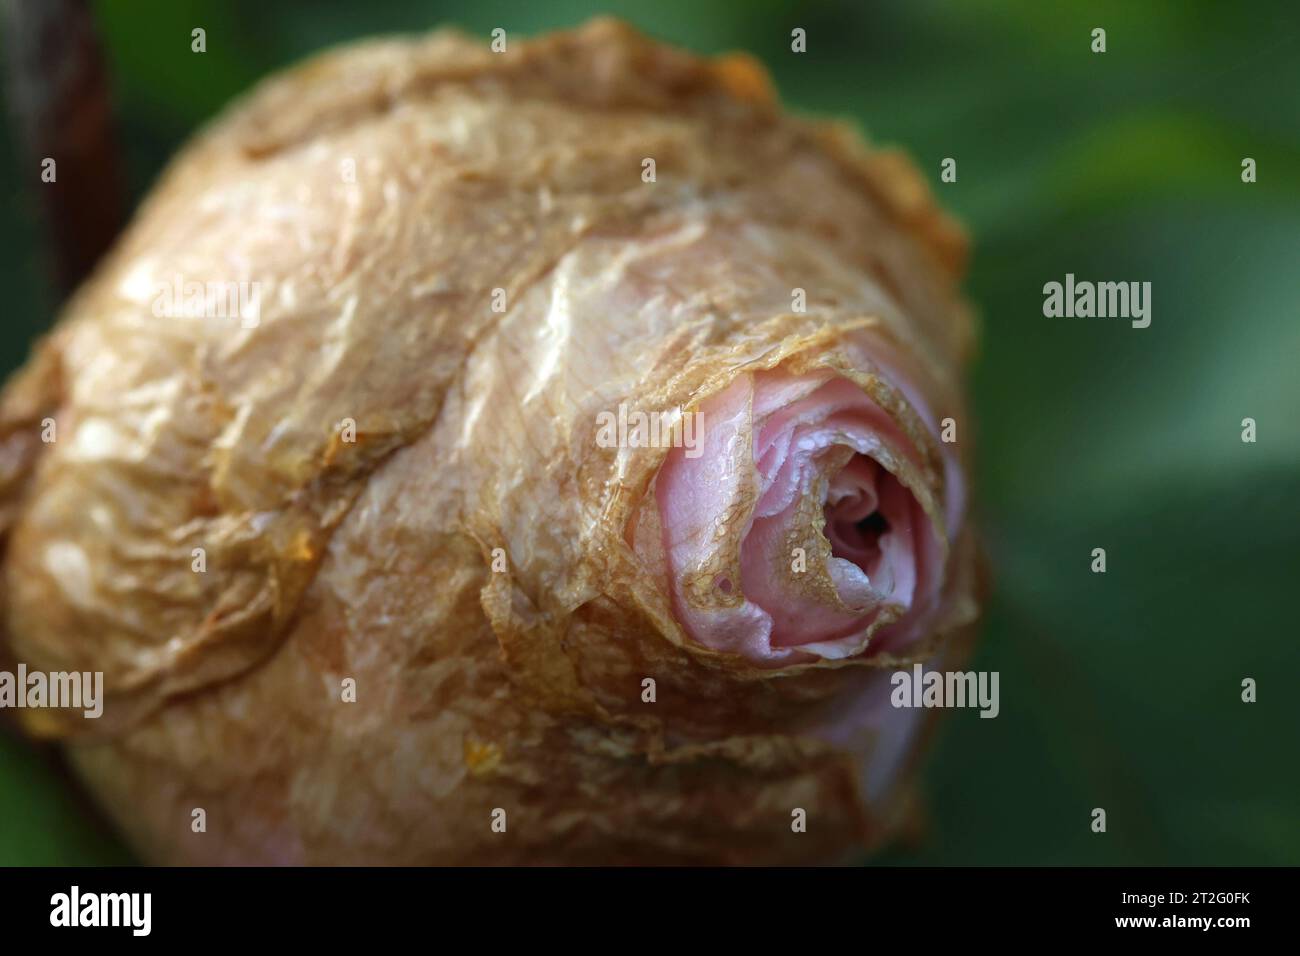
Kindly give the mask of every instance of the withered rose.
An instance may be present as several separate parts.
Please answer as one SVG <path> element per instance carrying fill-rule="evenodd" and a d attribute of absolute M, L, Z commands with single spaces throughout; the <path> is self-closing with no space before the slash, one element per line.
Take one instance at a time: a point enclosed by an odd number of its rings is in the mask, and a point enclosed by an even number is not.
<path fill-rule="evenodd" d="M 3 602 L 7 653 L 33 667 L 104 671 L 106 700 L 99 722 L 56 711 L 24 712 L 32 733 L 63 739 L 70 762 L 145 860 L 187 863 L 765 862 L 847 860 L 902 822 L 922 728 L 918 712 L 889 706 L 890 669 L 960 655 L 975 615 L 973 539 L 965 501 L 963 375 L 973 324 L 956 291 L 965 244 L 905 159 L 866 148 L 844 128 L 790 119 L 776 106 L 763 71 L 745 56 L 707 60 L 652 42 L 616 22 L 601 21 L 494 53 L 459 34 L 371 42 L 328 53 L 268 81 L 187 146 L 149 197 L 133 225 L 0 399 L 0 523 L 5 535 Z M 595 441 L 597 421 L 623 406 L 700 415 L 698 455 L 666 442 Z M 256 314 L 178 315 L 155 307 L 160 288 L 253 287 Z M 57 441 L 39 440 L 44 420 L 57 422 Z"/>

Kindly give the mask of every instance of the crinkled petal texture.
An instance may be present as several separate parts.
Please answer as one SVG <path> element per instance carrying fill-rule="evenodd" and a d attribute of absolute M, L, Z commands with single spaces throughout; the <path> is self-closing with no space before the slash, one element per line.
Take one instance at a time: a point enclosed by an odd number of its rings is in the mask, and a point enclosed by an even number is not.
<path fill-rule="evenodd" d="M 512 44 L 504 54 L 455 33 L 358 43 L 272 78 L 198 135 L 169 168 L 124 237 L 0 399 L 0 518 L 4 651 L 32 668 L 103 671 L 104 717 L 90 722 L 75 711 L 23 709 L 30 731 L 61 740 L 92 792 L 147 860 L 214 863 L 806 862 L 839 859 L 882 840 L 898 822 L 924 721 L 888 705 L 890 667 L 960 655 L 975 614 L 972 532 L 965 511 L 963 372 L 974 330 L 957 290 L 964 243 L 906 159 L 868 148 L 842 128 L 787 117 L 749 58 L 706 59 L 656 43 L 617 23 L 599 20 L 579 30 Z M 158 314 L 157 295 L 178 286 L 223 289 L 257 283 L 257 317 Z M 600 424 L 619 410 L 702 424 L 696 444 L 605 439 Z M 189 830 L 196 806 L 207 809 L 207 833 Z M 963 441 L 941 441 L 943 420 L 953 419 Z M 817 822 L 792 834 L 793 806 Z M 493 832 L 490 809 L 506 810 L 507 832 Z M 656 182 L 641 179 L 645 157 L 657 158 Z M 46 419 L 57 421 L 57 442 L 40 440 Z"/>

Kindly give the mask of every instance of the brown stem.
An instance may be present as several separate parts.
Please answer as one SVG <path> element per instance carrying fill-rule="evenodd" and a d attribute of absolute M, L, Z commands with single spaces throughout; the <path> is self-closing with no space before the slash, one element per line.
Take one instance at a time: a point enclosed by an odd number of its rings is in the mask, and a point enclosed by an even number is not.
<path fill-rule="evenodd" d="M 4 0 L 8 99 L 21 150 L 20 169 L 37 198 L 51 246 L 55 278 L 60 292 L 66 294 L 83 280 L 120 231 L 125 207 L 121 162 L 112 118 L 107 70 L 93 15 L 87 0 Z M 54 182 L 44 181 L 47 159 L 54 160 Z"/>

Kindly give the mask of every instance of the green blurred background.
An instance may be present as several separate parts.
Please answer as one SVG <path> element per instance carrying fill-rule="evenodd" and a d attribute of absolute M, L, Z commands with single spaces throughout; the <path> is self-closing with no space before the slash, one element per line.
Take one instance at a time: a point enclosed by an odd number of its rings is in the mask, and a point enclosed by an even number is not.
<path fill-rule="evenodd" d="M 455 24 L 484 37 L 496 26 L 522 35 L 576 24 L 596 13 L 618 14 L 656 36 L 705 52 L 746 49 L 766 62 L 791 108 L 856 119 L 875 141 L 902 145 L 912 153 L 944 203 L 968 223 L 975 249 L 968 289 L 983 318 L 983 350 L 974 372 L 979 506 L 996 582 L 975 667 L 1001 672 L 1001 716 L 989 721 L 965 710 L 948 714 L 926 766 L 927 824 L 918 840 L 885 853 L 882 862 L 977 864 L 1300 864 L 1300 708 L 1297 703 L 1300 566 L 1300 12 L 1294 3 L 827 2 L 782 0 L 604 2 L 159 0 L 99 2 L 133 200 L 138 200 L 184 137 L 261 76 L 325 46 L 361 36 Z M 132 860 L 63 777 L 51 755 L 0 735 L 0 864 L 110 863 Z M 0 357 L 7 375 L 56 311 L 27 170 L 6 131 L 0 132 L 0 283 L 6 291 Z M 1042 285 L 1070 272 L 1081 279 L 1151 281 L 1154 321 L 1142 331 L 1119 319 L 1044 319 Z M 1092 548 L 1107 548 L 1108 573 L 1089 572 Z M 190 29 L 207 29 L 207 54 L 190 53 Z M 957 159 L 958 182 L 938 182 L 943 157 Z M 808 53 L 790 52 L 792 28 L 808 30 Z M 1258 703 L 1240 701 L 1242 678 L 1258 680 Z M 1241 183 L 1242 158 L 1258 161 L 1258 183 Z M 1090 831 L 1092 807 L 1107 809 L 1107 833 Z M 1107 29 L 1107 53 L 1090 52 L 1090 31 Z M 1258 443 L 1241 442 L 1242 418 L 1258 421 Z"/>

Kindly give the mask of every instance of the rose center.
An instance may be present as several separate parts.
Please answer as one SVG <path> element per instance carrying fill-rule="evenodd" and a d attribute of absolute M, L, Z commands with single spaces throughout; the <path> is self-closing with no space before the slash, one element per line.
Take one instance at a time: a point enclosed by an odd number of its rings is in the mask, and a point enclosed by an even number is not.
<path fill-rule="evenodd" d="M 858 520 L 847 519 L 836 513 L 839 509 L 828 504 L 825 509 L 826 523 L 825 531 L 834 556 L 852 561 L 866 570 L 880 552 L 880 538 L 890 530 L 889 521 L 877 510 Z"/>
<path fill-rule="evenodd" d="M 883 514 L 877 510 L 855 523 L 855 529 L 864 539 L 874 543 L 880 536 L 888 531 L 889 525 Z"/>
<path fill-rule="evenodd" d="M 824 507 L 825 525 L 824 531 L 831 546 L 832 555 L 853 562 L 869 575 L 877 571 L 882 555 L 881 539 L 891 531 L 891 523 L 885 512 L 885 504 L 882 500 L 890 484 L 897 480 L 869 457 L 858 455 L 830 482 Z"/>

